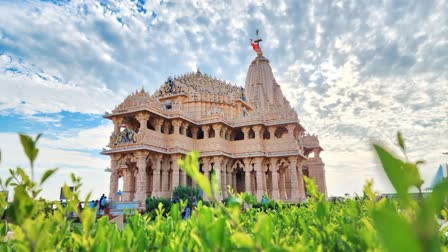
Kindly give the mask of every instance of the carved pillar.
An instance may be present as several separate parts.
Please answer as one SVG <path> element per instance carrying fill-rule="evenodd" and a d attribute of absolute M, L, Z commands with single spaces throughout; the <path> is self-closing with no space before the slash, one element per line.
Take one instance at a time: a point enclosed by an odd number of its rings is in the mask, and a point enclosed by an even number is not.
<path fill-rule="evenodd" d="M 118 158 L 120 157 L 113 155 L 111 155 L 111 167 L 110 184 L 110 188 L 109 199 L 115 202 L 116 201 L 118 201 L 118 194 L 117 196 L 118 188 Z"/>
<path fill-rule="evenodd" d="M 242 127 L 241 129 L 244 135 L 244 140 L 250 139 L 247 137 L 250 135 L 248 135 L 250 128 L 246 126 L 247 127 Z"/>
<path fill-rule="evenodd" d="M 209 130 L 210 126 L 208 125 L 203 125 L 202 127 L 201 125 L 202 132 L 203 130 L 204 139 L 209 138 Z"/>
<path fill-rule="evenodd" d="M 271 163 L 270 170 L 271 168 L 272 186 L 272 198 L 275 200 L 281 199 L 280 198 L 278 184 L 279 184 L 278 177 L 278 169 L 277 158 L 271 158 Z"/>
<path fill-rule="evenodd" d="M 295 156 L 291 157 L 289 157 L 290 164 L 289 169 L 290 167 L 291 177 L 291 200 L 294 201 L 299 201 L 299 192 L 297 172 L 297 157 Z"/>
<path fill-rule="evenodd" d="M 159 118 L 157 118 L 153 120 L 155 131 L 160 133 L 161 131 L 161 127 L 163 123 L 163 119 Z"/>
<path fill-rule="evenodd" d="M 296 126 L 297 125 L 292 124 L 288 124 L 286 127 L 288 131 L 288 134 L 289 136 L 294 138 L 294 130 Z"/>
<path fill-rule="evenodd" d="M 192 134 L 192 138 L 195 139 L 197 139 L 198 133 L 199 128 L 197 127 L 192 127 L 191 130 Z"/>
<path fill-rule="evenodd" d="M 227 176 L 227 161 L 224 157 L 223 164 L 221 171 L 221 186 L 222 196 L 223 198 L 227 198 L 227 183 L 228 185 Z"/>
<path fill-rule="evenodd" d="M 138 112 L 136 116 L 137 121 L 140 123 L 139 133 L 147 130 L 147 121 L 149 120 L 150 116 L 150 114 L 146 112 Z"/>
<path fill-rule="evenodd" d="M 252 193 L 251 190 L 251 177 L 250 170 L 251 172 L 250 160 L 248 159 L 244 159 L 244 163 L 245 169 L 244 167 L 245 175 L 245 191 L 250 194 Z"/>
<path fill-rule="evenodd" d="M 161 184 L 162 190 L 161 195 L 166 198 L 169 197 L 169 178 L 170 164 L 168 159 L 164 159 L 162 163 L 162 186 Z"/>
<path fill-rule="evenodd" d="M 184 186 L 188 185 L 187 184 L 187 175 L 184 170 L 180 169 L 181 174 L 180 177 L 180 184 Z"/>
<path fill-rule="evenodd" d="M 203 160 L 203 164 L 202 168 L 204 175 L 207 179 L 207 181 L 211 182 L 210 181 L 210 167 L 209 160 L 210 159 L 206 158 L 201 159 Z M 207 195 L 205 194 L 203 194 L 203 199 L 204 201 L 208 201 L 209 200 Z"/>
<path fill-rule="evenodd" d="M 137 162 L 137 173 L 136 182 L 135 189 L 136 187 L 135 199 L 137 199 L 140 203 L 141 204 L 145 204 L 147 186 L 146 175 L 146 159 L 147 153 L 143 152 L 139 152 L 136 154 Z"/>
<path fill-rule="evenodd" d="M 161 163 L 162 155 L 158 154 L 156 154 L 155 156 L 154 154 L 154 159 L 153 178 L 153 185 L 152 196 L 155 197 L 159 197 L 161 196 L 160 191 L 160 182 L 161 168 Z"/>
<path fill-rule="evenodd" d="M 299 200 L 305 200 L 306 196 L 305 195 L 305 189 L 303 175 L 302 168 L 305 161 L 304 159 L 301 159 L 298 164 L 297 173 L 298 174 L 297 178 L 298 182 L 298 186 Z"/>
<path fill-rule="evenodd" d="M 172 155 L 172 182 L 171 195 L 173 191 L 179 184 L 179 167 L 177 161 L 179 158 L 180 160 L 180 155 Z"/>
<path fill-rule="evenodd" d="M 260 137 L 260 132 L 263 127 L 260 125 L 256 125 L 252 127 L 252 128 L 254 132 L 255 139 L 259 139 Z"/>
<path fill-rule="evenodd" d="M 120 131 L 120 127 L 122 122 L 122 118 L 120 117 L 113 117 L 112 120 L 114 125 L 114 129 L 113 133 L 116 134 L 118 134 Z"/>
<path fill-rule="evenodd" d="M 174 119 L 173 121 L 172 119 L 173 130 L 173 134 L 178 135 L 179 135 L 180 126 L 182 125 L 182 121 L 178 119 Z"/>
<path fill-rule="evenodd" d="M 213 160 L 214 164 L 213 165 L 213 169 L 215 173 L 217 182 L 218 185 L 222 186 L 221 183 L 222 182 L 221 177 L 221 166 L 222 158 L 220 157 L 215 157 Z M 214 191 L 215 196 L 218 200 L 222 200 L 222 189 L 221 187 L 221 191 L 215 192 Z M 216 130 L 215 132 L 215 137 L 216 135 Z"/>
<path fill-rule="evenodd" d="M 269 127 L 268 130 L 270 135 L 270 139 L 274 139 L 275 137 L 275 135 L 276 127 Z"/>
<path fill-rule="evenodd" d="M 227 138 L 227 134 L 228 128 L 224 126 L 221 131 L 222 135 L 222 139 L 223 137 L 225 140 L 229 140 Z"/>
<path fill-rule="evenodd" d="M 123 192 L 122 197 L 123 201 L 131 201 L 131 192 L 132 184 L 131 186 L 132 181 L 132 177 L 133 175 L 129 167 L 125 166 L 121 168 L 127 167 L 124 169 L 123 170 Z"/>
<path fill-rule="evenodd" d="M 189 123 L 187 122 L 183 122 L 182 125 L 182 130 L 181 134 L 186 136 L 187 134 L 187 129 L 189 125 Z"/>
<path fill-rule="evenodd" d="M 262 158 L 256 158 L 255 161 L 255 168 L 254 166 L 256 173 L 256 192 L 257 200 L 259 200 L 260 201 L 263 195 L 263 183 L 262 181 L 263 177 L 262 172 L 263 174 L 262 167 Z"/>
<path fill-rule="evenodd" d="M 221 131 L 222 125 L 218 124 L 213 124 L 212 127 L 215 132 L 215 136 L 216 138 L 220 138 L 221 136 Z"/>
<path fill-rule="evenodd" d="M 170 121 L 164 121 L 163 126 L 163 130 L 164 134 L 168 134 L 167 135 L 169 134 L 169 129 L 171 124 Z"/>

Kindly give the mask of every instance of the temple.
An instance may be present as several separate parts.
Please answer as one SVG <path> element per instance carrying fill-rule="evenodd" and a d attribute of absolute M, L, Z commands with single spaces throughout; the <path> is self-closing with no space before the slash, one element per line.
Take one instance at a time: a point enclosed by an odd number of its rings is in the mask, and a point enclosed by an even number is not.
<path fill-rule="evenodd" d="M 314 178 L 319 190 L 326 195 L 326 186 L 324 164 L 319 155 L 322 150 L 317 136 L 308 134 L 299 122 L 298 116 L 282 93 L 280 86 L 275 79 L 268 59 L 264 57 L 259 46 L 260 39 L 251 43 L 257 55 L 249 65 L 244 89 L 212 77 L 197 71 L 168 79 L 152 96 L 143 89 L 129 96 L 110 113 L 106 113 L 104 117 L 113 121 L 114 127 L 108 147 L 101 153 L 111 157 L 110 200 L 118 201 L 119 180 L 122 179 L 122 201 L 139 201 L 142 205 L 149 196 L 169 198 L 174 188 L 180 185 L 197 186 L 178 166 L 177 161 L 194 149 L 200 152 L 200 168 L 204 175 L 210 178 L 211 171 L 215 171 L 222 189 L 218 196 L 222 199 L 229 195 L 226 189 L 229 185 L 235 192 L 247 192 L 256 195 L 259 200 L 264 194 L 273 199 L 291 202 L 298 202 L 306 198 L 306 192 L 303 176 Z"/>

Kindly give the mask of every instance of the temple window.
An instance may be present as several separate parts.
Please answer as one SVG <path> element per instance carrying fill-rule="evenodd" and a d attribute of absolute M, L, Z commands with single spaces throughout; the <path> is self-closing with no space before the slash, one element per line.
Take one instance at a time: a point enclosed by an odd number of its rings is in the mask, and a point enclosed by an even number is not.
<path fill-rule="evenodd" d="M 186 136 L 190 138 L 192 138 L 192 133 L 190 128 L 189 126 L 186 130 Z"/>
<path fill-rule="evenodd" d="M 234 136 L 233 140 L 234 138 L 234 141 L 244 140 L 244 134 L 241 129 L 242 128 L 236 128 L 232 134 Z"/>
<path fill-rule="evenodd" d="M 171 125 L 169 126 L 169 130 L 168 134 L 173 134 L 174 133 L 174 129 L 173 125 Z"/>
<path fill-rule="evenodd" d="M 204 133 L 200 127 L 198 130 L 197 140 L 198 139 L 204 139 Z"/>
<path fill-rule="evenodd" d="M 155 130 L 155 128 L 150 120 L 148 120 L 147 123 L 147 128 L 151 130 Z"/>
<path fill-rule="evenodd" d="M 288 129 L 287 131 L 286 127 L 282 126 L 280 127 L 278 127 L 275 132 L 275 134 L 274 134 L 276 138 L 282 138 L 283 136 L 284 135 L 288 133 Z"/>
<path fill-rule="evenodd" d="M 250 129 L 249 130 L 248 135 L 248 139 L 254 139 L 255 137 L 255 133 L 252 128 Z"/>
<path fill-rule="evenodd" d="M 140 124 L 136 119 L 134 116 L 128 116 L 124 118 L 124 123 L 128 129 L 129 129 L 133 131 L 138 132 L 139 128 L 140 128 Z"/>
<path fill-rule="evenodd" d="M 210 128 L 209 131 L 209 138 L 214 138 L 215 136 L 215 130 L 212 128 Z"/>
<path fill-rule="evenodd" d="M 172 101 L 170 100 L 166 100 L 164 104 L 165 109 L 170 110 L 168 109 L 172 109 Z"/>
<path fill-rule="evenodd" d="M 266 128 L 263 133 L 263 139 L 270 139 L 270 134 L 268 130 Z"/>

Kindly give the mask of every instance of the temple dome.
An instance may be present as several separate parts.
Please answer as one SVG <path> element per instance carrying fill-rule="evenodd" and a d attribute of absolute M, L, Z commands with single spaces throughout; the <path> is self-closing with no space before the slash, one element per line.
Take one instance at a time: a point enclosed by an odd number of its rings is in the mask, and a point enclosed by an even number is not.
<path fill-rule="evenodd" d="M 253 104 L 256 109 L 261 110 L 268 110 L 273 107 L 283 107 L 285 106 L 290 107 L 283 95 L 280 87 L 276 81 L 274 76 L 268 59 L 267 59 L 260 53 L 250 64 L 246 78 L 245 87 L 245 95 L 249 103 Z"/>

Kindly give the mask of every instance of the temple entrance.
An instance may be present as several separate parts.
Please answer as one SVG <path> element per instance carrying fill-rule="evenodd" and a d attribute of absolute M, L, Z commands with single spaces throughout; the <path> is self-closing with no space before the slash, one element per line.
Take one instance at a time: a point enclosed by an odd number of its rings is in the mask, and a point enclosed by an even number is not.
<path fill-rule="evenodd" d="M 237 193 L 240 193 L 245 191 L 245 173 L 242 167 L 237 166 L 236 170 L 235 168 L 236 183 L 235 188 Z"/>

